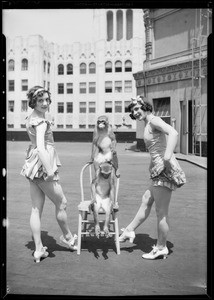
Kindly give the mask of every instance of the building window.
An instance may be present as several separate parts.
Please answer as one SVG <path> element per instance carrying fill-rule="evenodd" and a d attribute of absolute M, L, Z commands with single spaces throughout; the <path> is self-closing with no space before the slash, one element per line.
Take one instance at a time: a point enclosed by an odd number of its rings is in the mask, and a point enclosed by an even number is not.
<path fill-rule="evenodd" d="M 128 107 L 130 103 L 130 101 L 125 101 L 124 104 L 124 112 L 126 113 L 130 113 Z"/>
<path fill-rule="evenodd" d="M 88 127 L 90 129 L 94 129 L 95 127 L 95 125 L 93 124 L 89 124 Z"/>
<path fill-rule="evenodd" d="M 69 75 L 73 74 L 73 65 L 72 64 L 68 64 L 67 67 L 67 75 Z"/>
<path fill-rule="evenodd" d="M 28 108 L 28 104 L 27 100 L 22 100 L 21 105 L 21 110 L 22 112 L 26 112 Z"/>
<path fill-rule="evenodd" d="M 9 91 L 14 91 L 15 89 L 15 84 L 14 80 L 10 80 L 8 81 Z"/>
<path fill-rule="evenodd" d="M 96 83 L 94 82 L 89 82 L 89 93 L 96 93 Z"/>
<path fill-rule="evenodd" d="M 132 91 L 132 81 L 131 80 L 127 80 L 126 82 L 125 80 L 125 84 L 124 91 L 127 93 L 131 93 Z"/>
<path fill-rule="evenodd" d="M 113 38 L 113 13 L 112 11 L 108 11 L 107 14 L 107 41 L 111 41 Z"/>
<path fill-rule="evenodd" d="M 95 113 L 96 111 L 96 103 L 94 102 L 89 102 L 89 113 Z"/>
<path fill-rule="evenodd" d="M 105 113 L 112 113 L 112 102 L 110 101 L 106 101 L 105 104 Z"/>
<path fill-rule="evenodd" d="M 58 75 L 63 75 L 64 73 L 64 65 L 63 64 L 59 64 L 58 67 Z"/>
<path fill-rule="evenodd" d="M 154 113 L 155 116 L 157 116 L 161 117 L 164 121 L 170 125 L 171 125 L 170 108 L 170 98 L 168 97 L 164 98 L 153 99 Z"/>
<path fill-rule="evenodd" d="M 67 113 L 73 113 L 73 102 L 67 102 Z"/>
<path fill-rule="evenodd" d="M 73 128 L 73 125 L 71 124 L 66 124 L 66 128 Z"/>
<path fill-rule="evenodd" d="M 129 40 L 133 37 L 133 14 L 132 10 L 127 10 L 126 13 L 126 39 Z"/>
<path fill-rule="evenodd" d="M 57 128 L 64 128 L 64 125 L 62 124 L 57 124 Z"/>
<path fill-rule="evenodd" d="M 21 128 L 26 128 L 26 124 L 21 124 Z"/>
<path fill-rule="evenodd" d="M 118 10 L 116 15 L 117 21 L 117 39 L 118 41 L 122 39 L 123 37 L 123 12 L 120 10 Z"/>
<path fill-rule="evenodd" d="M 80 94 L 85 94 L 86 92 L 86 82 L 80 82 Z"/>
<path fill-rule="evenodd" d="M 81 63 L 80 66 L 80 74 L 86 74 L 86 64 L 85 63 Z"/>
<path fill-rule="evenodd" d="M 73 94 L 73 83 L 67 83 L 67 94 Z"/>
<path fill-rule="evenodd" d="M 62 83 L 58 83 L 58 94 L 64 94 L 64 84 Z"/>
<path fill-rule="evenodd" d="M 122 111 L 122 101 L 115 101 L 115 113 L 121 113 Z"/>
<path fill-rule="evenodd" d="M 82 128 L 86 128 L 86 125 L 84 124 L 79 124 L 79 128 L 84 129 Z"/>
<path fill-rule="evenodd" d="M 58 102 L 58 113 L 64 113 L 64 103 L 62 102 Z"/>
<path fill-rule="evenodd" d="M 43 86 L 45 89 L 46 85 L 46 81 L 43 81 Z"/>
<path fill-rule="evenodd" d="M 45 74 L 46 70 L 46 61 L 43 61 L 43 71 Z"/>
<path fill-rule="evenodd" d="M 131 72 L 132 70 L 132 62 L 130 60 L 126 60 L 128 61 L 125 61 L 125 72 Z"/>
<path fill-rule="evenodd" d="M 48 61 L 47 70 L 48 75 L 50 72 L 50 63 Z"/>
<path fill-rule="evenodd" d="M 115 81 L 115 92 L 117 93 L 121 93 L 122 91 L 122 81 Z"/>
<path fill-rule="evenodd" d="M 105 93 L 112 93 L 112 81 L 105 81 Z"/>
<path fill-rule="evenodd" d="M 14 124 L 8 124 L 8 128 L 14 128 Z"/>
<path fill-rule="evenodd" d="M 22 69 L 23 71 L 28 70 L 28 60 L 26 59 L 22 59 Z"/>
<path fill-rule="evenodd" d="M 13 59 L 11 59 L 10 61 L 9 59 L 8 66 L 8 71 L 14 71 L 15 69 L 15 63 Z"/>
<path fill-rule="evenodd" d="M 94 63 L 90 63 L 89 66 L 89 73 L 91 74 L 95 74 L 96 72 L 96 64 Z"/>
<path fill-rule="evenodd" d="M 82 113 L 86 113 L 86 102 L 80 102 L 79 105 L 79 112 Z"/>
<path fill-rule="evenodd" d="M 112 71 L 112 62 L 109 61 L 105 63 L 105 72 L 107 73 L 111 73 Z"/>
<path fill-rule="evenodd" d="M 47 82 L 47 88 L 49 92 L 50 89 L 50 82 Z"/>
<path fill-rule="evenodd" d="M 122 72 L 122 62 L 120 61 L 116 61 L 115 64 L 115 72 Z"/>
<path fill-rule="evenodd" d="M 8 111 L 10 112 L 14 112 L 14 100 L 9 100 L 8 105 Z"/>
<path fill-rule="evenodd" d="M 22 87 L 21 85 L 21 90 L 23 91 L 27 91 L 28 89 L 28 80 L 22 80 L 21 83 Z"/>

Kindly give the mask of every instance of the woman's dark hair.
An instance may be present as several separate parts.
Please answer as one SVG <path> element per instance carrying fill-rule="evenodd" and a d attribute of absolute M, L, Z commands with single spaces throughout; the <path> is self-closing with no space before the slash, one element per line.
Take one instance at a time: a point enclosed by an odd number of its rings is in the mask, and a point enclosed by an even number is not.
<path fill-rule="evenodd" d="M 38 97 L 42 97 L 44 93 L 48 93 L 49 97 L 49 103 L 51 103 L 51 101 L 50 97 L 51 93 L 47 90 L 40 86 L 35 86 L 30 89 L 29 90 L 27 94 L 27 97 L 29 101 L 28 102 L 29 108 L 30 106 L 33 110 L 35 108 Z M 39 91 L 36 93 L 37 90 L 40 90 L 41 88 L 41 91 Z"/>
<path fill-rule="evenodd" d="M 138 101 L 138 98 L 137 100 L 137 104 L 133 102 L 129 104 L 128 109 L 130 113 L 131 111 L 130 117 L 135 120 L 136 118 L 133 116 L 132 111 L 133 107 L 134 107 L 138 104 L 143 111 L 148 111 L 152 112 L 153 111 L 153 107 L 151 103 L 150 103 L 146 97 L 142 96 L 140 96 Z"/>

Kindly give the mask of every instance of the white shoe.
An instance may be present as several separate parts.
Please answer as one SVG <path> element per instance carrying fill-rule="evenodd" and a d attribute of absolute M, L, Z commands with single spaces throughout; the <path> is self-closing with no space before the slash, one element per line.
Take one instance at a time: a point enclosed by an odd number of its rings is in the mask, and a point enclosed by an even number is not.
<path fill-rule="evenodd" d="M 64 235 L 60 236 L 60 242 L 66 246 L 70 249 L 73 250 L 77 250 L 77 246 L 75 244 L 76 239 L 77 241 L 77 236 L 75 233 L 72 238 L 70 240 L 66 240 L 64 236 L 62 236 Z"/>
<path fill-rule="evenodd" d="M 168 248 L 165 246 L 164 248 L 160 249 L 156 246 L 155 245 L 152 247 L 153 249 L 150 253 L 146 253 L 142 255 L 142 258 L 147 259 L 153 260 L 161 256 L 162 256 L 163 259 L 166 259 L 169 252 Z"/>
<path fill-rule="evenodd" d="M 133 241 L 135 238 L 135 232 L 133 231 L 127 231 L 127 229 L 123 228 L 120 230 L 123 231 L 123 232 L 119 238 L 119 242 L 125 242 L 128 238 L 129 240 L 130 241 L 128 242 L 133 243 Z"/>
<path fill-rule="evenodd" d="M 41 251 L 35 251 L 34 254 L 34 259 L 36 263 L 39 263 L 41 258 L 45 258 L 50 254 L 46 251 L 47 249 L 47 247 L 42 247 Z"/>

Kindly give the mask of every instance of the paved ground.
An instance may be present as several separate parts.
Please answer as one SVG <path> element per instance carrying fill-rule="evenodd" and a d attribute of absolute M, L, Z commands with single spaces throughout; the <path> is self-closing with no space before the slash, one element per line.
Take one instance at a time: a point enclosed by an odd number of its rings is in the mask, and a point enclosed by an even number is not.
<path fill-rule="evenodd" d="M 116 296 L 139 295 L 206 295 L 206 290 L 207 250 L 206 246 L 207 232 L 206 228 L 207 214 L 206 208 L 207 204 L 207 170 L 185 161 L 180 161 L 188 180 L 187 184 L 173 193 L 170 208 L 170 225 L 171 229 L 168 238 L 169 257 L 165 260 L 148 261 L 141 258 L 142 253 L 151 250 L 151 246 L 156 242 L 156 220 L 154 206 L 149 218 L 143 225 L 136 230 L 136 238 L 133 245 L 128 242 L 121 244 L 121 255 L 116 255 L 113 240 L 90 238 L 83 244 L 83 249 L 79 257 L 75 252 L 70 252 L 59 244 L 60 230 L 55 220 L 54 208 L 51 202 L 47 199 L 45 204 L 42 222 L 42 236 L 44 243 L 49 248 L 50 256 L 39 263 L 35 264 L 32 256 L 34 248 L 29 225 L 29 219 L 31 206 L 28 183 L 26 179 L 19 175 L 24 159 L 24 152 L 27 147 L 28 143 L 24 142 L 7 142 L 7 213 L 9 221 L 9 227 L 7 233 L 7 276 L 8 290 L 9 294 L 58 295 Z M 141 197 L 149 182 L 149 175 L 148 170 L 149 158 L 148 153 L 125 151 L 125 144 L 118 144 L 118 151 L 121 175 L 119 195 L 120 210 L 119 215 L 119 227 L 121 228 L 127 225 L 136 213 L 141 201 Z M 60 170 L 61 182 L 68 201 L 68 209 L 69 223 L 73 232 L 77 232 L 78 213 L 77 209 L 80 199 L 79 175 L 81 168 L 89 159 L 91 145 L 87 143 L 56 143 L 57 150 L 63 165 Z"/>

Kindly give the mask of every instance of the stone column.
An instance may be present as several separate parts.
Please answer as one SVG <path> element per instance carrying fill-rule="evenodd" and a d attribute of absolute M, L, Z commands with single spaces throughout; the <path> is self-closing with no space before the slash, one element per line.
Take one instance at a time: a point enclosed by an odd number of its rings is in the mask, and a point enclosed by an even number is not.
<path fill-rule="evenodd" d="M 152 59 L 152 40 L 152 39 L 153 21 L 150 15 L 150 10 L 148 9 L 144 9 L 144 18 L 145 30 L 145 34 L 146 44 L 145 42 L 146 60 L 147 62 Z"/>

